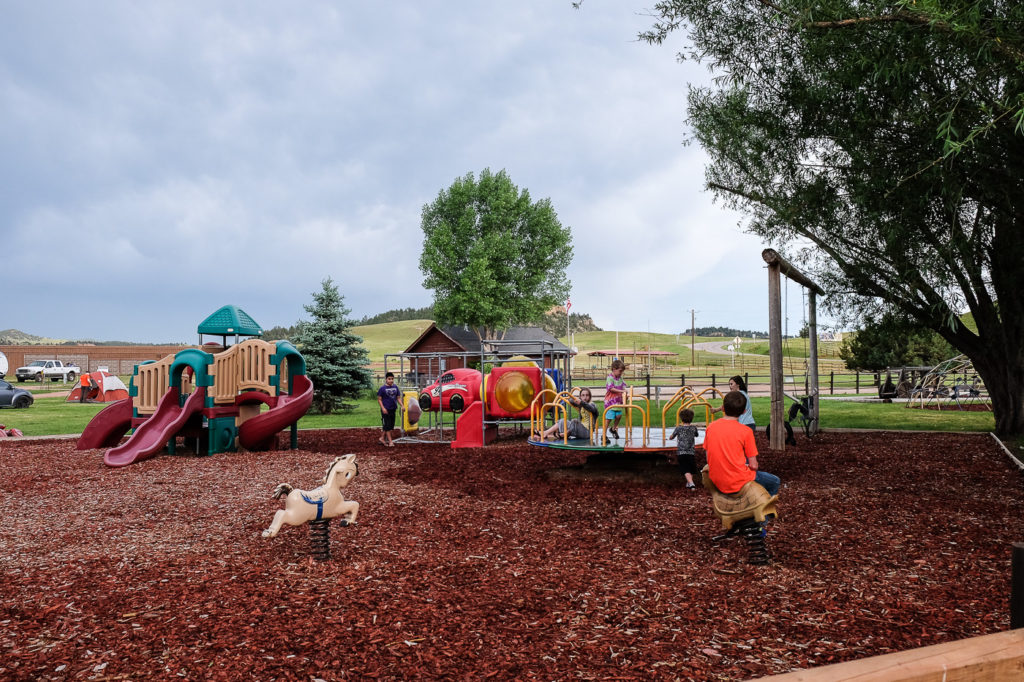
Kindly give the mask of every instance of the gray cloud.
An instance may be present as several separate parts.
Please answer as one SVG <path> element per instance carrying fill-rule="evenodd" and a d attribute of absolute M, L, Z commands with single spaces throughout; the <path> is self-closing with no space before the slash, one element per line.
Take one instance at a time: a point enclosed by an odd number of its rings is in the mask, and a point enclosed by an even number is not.
<path fill-rule="evenodd" d="M 704 322 L 760 328 L 767 326 L 758 241 L 737 231 L 737 216 L 721 210 L 702 189 L 704 156 L 697 147 L 683 147 L 686 81 L 707 78 L 700 67 L 676 64 L 671 47 L 655 48 L 634 41 L 648 20 L 624 3 L 596 2 L 577 12 L 569 4 L 532 1 L 512 3 L 397 2 L 385 7 L 329 3 L 25 3 L 9 5 L 0 35 L 0 228 L 9 256 L 58 249 L 69 255 L 58 262 L 11 258 L 33 283 L 2 291 L 6 325 L 41 335 L 149 341 L 191 340 L 198 322 L 225 302 L 240 305 L 265 326 L 295 323 L 322 279 L 333 276 L 356 317 L 398 307 L 427 305 L 431 295 L 419 286 L 420 208 L 456 177 L 485 168 L 503 169 L 536 199 L 548 197 L 574 234 L 573 309 L 590 313 L 604 327 L 674 332 L 689 325 L 689 307 L 701 309 Z M 82 253 L 94 260 L 103 274 L 84 277 L 77 267 Z"/>

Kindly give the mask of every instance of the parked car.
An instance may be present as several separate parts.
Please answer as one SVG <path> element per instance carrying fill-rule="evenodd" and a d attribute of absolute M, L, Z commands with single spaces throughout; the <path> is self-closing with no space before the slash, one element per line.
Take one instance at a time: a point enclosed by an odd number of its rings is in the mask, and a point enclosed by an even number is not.
<path fill-rule="evenodd" d="M 28 408 L 34 401 L 32 394 L 26 390 L 20 388 L 16 388 L 7 381 L 0 380 L 0 407 Z"/>

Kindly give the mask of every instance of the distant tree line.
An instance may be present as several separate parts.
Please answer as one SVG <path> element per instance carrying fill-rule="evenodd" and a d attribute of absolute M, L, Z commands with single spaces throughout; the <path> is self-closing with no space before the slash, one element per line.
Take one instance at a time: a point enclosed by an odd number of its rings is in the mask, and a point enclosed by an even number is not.
<path fill-rule="evenodd" d="M 286 327 L 282 326 L 277 326 L 264 330 L 261 338 L 266 341 L 289 340 L 295 339 L 298 335 L 301 324 L 298 324 Z"/>
<path fill-rule="evenodd" d="M 361 326 L 409 320 L 433 319 L 433 311 L 432 306 L 418 308 L 407 308 L 390 310 L 371 316 L 365 316 L 360 319 L 351 322 L 352 326 Z M 291 326 L 275 326 L 264 331 L 261 338 L 267 341 L 272 341 L 297 338 L 301 331 L 301 322 Z"/>
<path fill-rule="evenodd" d="M 742 330 L 726 327 L 713 326 L 709 327 L 700 327 L 693 331 L 690 328 L 681 333 L 687 335 L 718 337 L 716 336 L 750 338 L 755 336 L 763 338 L 767 338 L 768 334 L 762 331 L 755 332 L 748 330 Z"/>
<path fill-rule="evenodd" d="M 412 320 L 434 320 L 434 310 L 432 305 L 420 308 L 407 308 L 390 310 L 373 316 L 365 316 L 355 322 L 356 326 L 370 325 L 393 322 Z"/>

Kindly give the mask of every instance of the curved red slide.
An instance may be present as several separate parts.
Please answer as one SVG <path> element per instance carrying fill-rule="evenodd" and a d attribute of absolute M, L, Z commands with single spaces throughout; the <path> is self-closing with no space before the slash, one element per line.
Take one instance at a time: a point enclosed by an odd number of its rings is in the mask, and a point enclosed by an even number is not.
<path fill-rule="evenodd" d="M 170 438 L 180 430 L 191 415 L 204 408 L 205 388 L 196 387 L 183 406 L 179 406 L 179 389 L 171 388 L 161 398 L 153 415 L 139 426 L 132 435 L 123 445 L 109 449 L 104 456 L 104 461 L 108 466 L 121 467 L 150 458 L 164 449 Z"/>
<path fill-rule="evenodd" d="M 117 446 L 123 436 L 131 427 L 133 412 L 132 398 L 128 398 L 111 403 L 104 408 L 93 417 L 84 430 L 77 444 L 77 450 L 83 450 L 98 448 L 109 448 Z"/>
<path fill-rule="evenodd" d="M 275 405 L 265 412 L 247 420 L 239 427 L 238 436 L 240 444 L 248 450 L 266 450 L 272 446 L 274 437 L 279 431 L 294 424 L 308 411 L 313 399 L 313 384 L 306 375 L 296 375 L 291 378 L 293 393 L 280 396 Z"/>

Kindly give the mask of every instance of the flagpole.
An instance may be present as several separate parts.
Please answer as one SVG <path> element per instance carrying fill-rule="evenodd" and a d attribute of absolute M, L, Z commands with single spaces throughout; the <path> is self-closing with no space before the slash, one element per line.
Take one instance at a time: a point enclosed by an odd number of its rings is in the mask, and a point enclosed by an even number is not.
<path fill-rule="evenodd" d="M 565 378 L 568 382 L 571 377 L 572 359 L 572 348 L 570 332 L 570 324 L 569 322 L 570 318 L 571 296 L 567 298 L 566 304 L 567 330 L 567 335 L 566 346 L 568 347 L 567 358 L 568 356 L 567 368 L 570 376 Z"/>
<path fill-rule="evenodd" d="M 567 326 L 567 344 L 569 344 L 571 340 L 570 337 L 570 318 L 571 298 L 567 300 L 566 304 Z"/>

